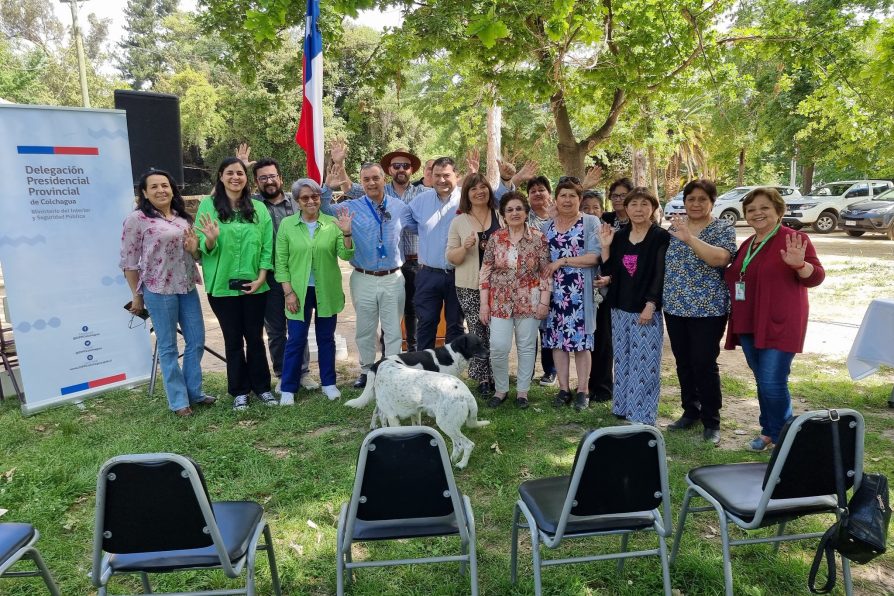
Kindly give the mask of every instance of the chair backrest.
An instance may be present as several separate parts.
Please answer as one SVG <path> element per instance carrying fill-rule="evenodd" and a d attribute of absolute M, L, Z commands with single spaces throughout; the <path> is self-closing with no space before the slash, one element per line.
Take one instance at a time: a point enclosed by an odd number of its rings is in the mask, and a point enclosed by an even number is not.
<path fill-rule="evenodd" d="M 771 456 L 763 482 L 764 491 L 773 499 L 801 498 L 836 494 L 834 455 L 832 439 L 832 424 L 838 424 L 846 489 L 858 483 L 862 475 L 864 428 L 864 418 L 854 409 L 837 410 L 837 415 L 829 415 L 836 410 L 812 411 L 790 419 L 783 428 L 778 443 Z"/>
<path fill-rule="evenodd" d="M 173 454 L 146 454 L 121 456 L 109 460 L 100 471 L 97 486 L 97 513 L 95 542 L 104 552 L 121 554 L 209 547 L 214 543 L 212 534 L 218 534 L 204 479 L 198 465 L 189 458 Z"/>
<path fill-rule="evenodd" d="M 451 514 L 455 516 L 458 533 L 466 541 L 468 535 L 461 495 L 456 486 L 444 441 L 440 434 L 430 427 L 419 426 L 378 428 L 367 435 L 360 449 L 354 486 L 349 506 L 346 537 L 353 536 L 354 520 L 375 521 L 445 517 Z"/>
<path fill-rule="evenodd" d="M 610 427 L 591 431 L 582 438 L 575 456 L 569 488 L 569 496 L 573 495 L 569 511 L 572 515 L 581 516 L 619 514 L 654 510 L 662 504 L 663 497 L 667 492 L 666 458 L 663 439 L 659 431 L 653 427 L 644 425 Z"/>

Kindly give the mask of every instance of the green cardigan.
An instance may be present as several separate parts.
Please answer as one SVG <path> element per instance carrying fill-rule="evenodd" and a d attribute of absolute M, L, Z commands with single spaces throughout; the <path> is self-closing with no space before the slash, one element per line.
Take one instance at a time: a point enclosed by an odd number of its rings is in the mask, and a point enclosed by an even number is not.
<path fill-rule="evenodd" d="M 311 268 L 314 275 L 318 317 L 331 317 L 342 311 L 346 302 L 342 286 L 342 276 L 337 256 L 346 261 L 354 257 L 354 248 L 345 248 L 343 233 L 337 225 L 334 217 L 320 213 L 316 231 L 312 240 L 308 229 L 299 212 L 283 219 L 279 227 L 276 242 L 275 277 L 277 282 L 289 282 L 300 301 L 298 313 L 284 312 L 289 319 L 303 321 L 304 305 Z"/>
<path fill-rule="evenodd" d="M 253 201 L 256 222 L 243 221 L 238 215 L 227 222 L 221 222 L 214 206 L 212 196 L 201 199 L 196 216 L 197 223 L 203 214 L 209 214 L 219 225 L 220 234 L 212 250 L 208 251 L 205 246 L 205 235 L 196 227 L 202 259 L 202 267 L 206 292 L 214 297 L 243 296 L 242 291 L 229 289 L 229 280 L 236 279 L 256 280 L 261 269 L 272 270 L 273 230 L 272 221 L 265 205 L 259 201 Z M 256 293 L 266 292 L 270 288 L 265 281 Z"/>

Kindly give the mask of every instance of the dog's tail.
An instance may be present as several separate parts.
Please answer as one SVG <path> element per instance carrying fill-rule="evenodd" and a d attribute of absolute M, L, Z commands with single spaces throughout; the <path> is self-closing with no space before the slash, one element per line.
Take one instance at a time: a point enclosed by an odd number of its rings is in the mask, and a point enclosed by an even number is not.
<path fill-rule="evenodd" d="M 364 390 L 358 398 L 344 402 L 344 405 L 350 407 L 359 409 L 364 407 L 375 399 L 375 374 L 374 370 L 370 370 L 367 374 L 367 381 Z"/>
<path fill-rule="evenodd" d="M 478 404 L 474 397 L 470 395 L 471 399 L 469 400 L 469 413 L 466 422 L 466 426 L 470 428 L 477 428 L 489 425 L 491 423 L 487 420 L 477 420 L 478 408 Z"/>

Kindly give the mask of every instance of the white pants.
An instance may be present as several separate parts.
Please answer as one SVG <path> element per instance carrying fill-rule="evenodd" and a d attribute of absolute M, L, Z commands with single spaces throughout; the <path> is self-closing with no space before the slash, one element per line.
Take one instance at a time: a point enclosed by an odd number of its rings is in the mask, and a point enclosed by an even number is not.
<path fill-rule="evenodd" d="M 355 270 L 350 275 L 350 289 L 352 302 L 356 317 L 356 325 L 355 340 L 359 354 L 362 374 L 366 374 L 376 359 L 377 330 L 380 322 L 384 335 L 384 356 L 401 353 L 402 343 L 401 324 L 405 303 L 404 279 L 400 271 L 384 276 L 375 276 L 362 273 Z"/>
<path fill-rule="evenodd" d="M 514 331 L 518 356 L 517 389 L 518 393 L 527 393 L 533 376 L 537 350 L 538 329 L 541 321 L 535 318 L 526 318 L 504 319 L 492 317 L 490 321 L 490 358 L 496 393 L 506 394 L 509 389 L 509 355 Z"/>

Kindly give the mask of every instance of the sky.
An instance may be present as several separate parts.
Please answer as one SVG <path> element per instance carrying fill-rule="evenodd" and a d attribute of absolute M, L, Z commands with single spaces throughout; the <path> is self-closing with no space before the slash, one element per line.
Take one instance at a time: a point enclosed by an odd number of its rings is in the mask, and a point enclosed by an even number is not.
<path fill-rule="evenodd" d="M 127 0 L 82 0 L 79 4 L 80 22 L 83 27 L 86 23 L 86 15 L 91 12 L 102 18 L 112 18 L 110 29 L 110 42 L 120 41 L 124 35 L 124 9 Z M 396 10 L 383 11 L 371 10 L 369 11 L 361 11 L 359 18 L 354 22 L 380 30 L 387 26 L 394 26 L 400 24 L 401 14 Z M 51 0 L 57 15 L 63 24 L 70 26 L 71 22 L 71 14 L 69 5 L 55 0 Z M 180 0 L 180 10 L 194 11 L 196 7 L 196 0 Z"/>

